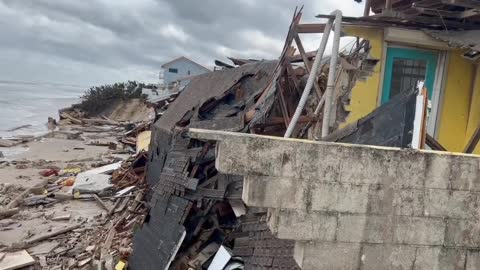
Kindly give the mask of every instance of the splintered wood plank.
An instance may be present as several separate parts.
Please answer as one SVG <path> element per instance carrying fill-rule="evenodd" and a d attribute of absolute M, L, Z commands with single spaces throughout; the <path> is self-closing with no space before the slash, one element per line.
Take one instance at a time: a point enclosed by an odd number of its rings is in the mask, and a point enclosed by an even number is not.
<path fill-rule="evenodd" d="M 473 152 L 477 145 L 480 140 L 480 125 L 479 125 L 473 134 L 466 147 L 464 151 L 466 153 L 473 153 Z"/>
<path fill-rule="evenodd" d="M 35 260 L 30 256 L 26 250 L 22 250 L 20 251 L 9 253 L 4 253 L 4 255 L 0 255 L 0 257 L 4 256 L 2 257 L 4 258 L 0 260 L 0 270 L 10 270 L 17 269 L 31 265 L 35 263 Z"/>
<path fill-rule="evenodd" d="M 300 54 L 305 64 L 305 68 L 310 75 L 312 67 L 313 64 L 306 55 L 306 53 L 300 38 L 298 34 L 294 35 L 295 43 L 296 43 Z M 318 83 L 317 79 L 315 79 L 314 82 L 314 88 L 317 94 L 317 96 L 320 100 L 320 97 L 322 97 L 322 94 L 321 89 Z"/>
<path fill-rule="evenodd" d="M 296 29 L 297 33 L 323 33 L 325 28 L 326 23 L 313 23 L 311 24 L 298 24 Z"/>
<path fill-rule="evenodd" d="M 445 148 L 436 140 L 430 135 L 427 132 L 426 137 L 426 144 L 434 150 L 441 151 L 447 151 L 447 149 Z"/>

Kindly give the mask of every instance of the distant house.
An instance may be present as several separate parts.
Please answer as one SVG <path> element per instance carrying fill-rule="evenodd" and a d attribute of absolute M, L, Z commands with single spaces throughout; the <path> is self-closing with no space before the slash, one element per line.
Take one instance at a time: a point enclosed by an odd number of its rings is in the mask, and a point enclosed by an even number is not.
<path fill-rule="evenodd" d="M 169 88 L 173 87 L 177 83 L 179 83 L 180 89 L 187 85 L 191 77 L 202 74 L 208 72 L 212 72 L 209 69 L 183 56 L 166 63 L 161 66 L 163 70 L 163 76 L 164 84 Z"/>

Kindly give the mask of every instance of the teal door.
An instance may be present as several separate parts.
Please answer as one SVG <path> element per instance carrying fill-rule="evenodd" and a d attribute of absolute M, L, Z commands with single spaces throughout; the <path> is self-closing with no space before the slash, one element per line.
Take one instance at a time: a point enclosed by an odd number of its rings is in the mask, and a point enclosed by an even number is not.
<path fill-rule="evenodd" d="M 425 80 L 425 86 L 428 91 L 428 96 L 431 101 L 438 57 L 436 52 L 401 48 L 388 48 L 386 58 L 385 70 L 383 88 L 381 103 L 384 103 L 394 96 L 404 91 L 408 91 L 416 86 L 418 80 Z"/>

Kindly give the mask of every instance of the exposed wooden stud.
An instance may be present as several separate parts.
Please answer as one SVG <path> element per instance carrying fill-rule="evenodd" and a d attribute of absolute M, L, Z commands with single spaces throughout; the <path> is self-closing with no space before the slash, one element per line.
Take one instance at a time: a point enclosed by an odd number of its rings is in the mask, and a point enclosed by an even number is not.
<path fill-rule="evenodd" d="M 321 23 L 319 24 L 298 24 L 296 30 L 297 33 L 323 33 L 325 28 L 325 25 L 327 24 Z"/>
<path fill-rule="evenodd" d="M 391 10 L 392 8 L 392 0 L 386 0 L 385 3 L 385 10 Z"/>
<path fill-rule="evenodd" d="M 465 148 L 464 153 L 473 153 L 477 145 L 480 140 L 480 125 L 479 125 L 473 134 L 471 138 L 467 144 L 467 145 Z"/>
<path fill-rule="evenodd" d="M 430 135 L 427 132 L 426 137 L 426 143 L 431 149 L 439 151 L 447 151 L 447 149 L 445 148 L 436 140 Z"/>
<path fill-rule="evenodd" d="M 294 70 L 288 60 L 286 64 L 287 70 L 287 74 L 289 74 L 292 79 L 293 83 L 297 93 L 300 94 L 301 94 L 301 91 L 299 82 L 297 78 Z"/>
<path fill-rule="evenodd" d="M 288 60 L 290 63 L 301 62 L 303 61 L 302 55 L 298 54 L 296 55 L 294 55 L 288 58 Z M 315 57 L 317 52 L 316 50 L 314 51 L 312 51 L 305 53 L 306 56 L 309 60 Z"/>
<path fill-rule="evenodd" d="M 421 16 L 415 15 L 411 15 L 391 10 L 389 11 L 385 11 L 380 14 L 377 14 L 379 18 L 387 17 L 396 19 L 401 20 L 405 22 L 412 22 L 425 24 L 433 26 L 444 26 L 444 23 L 448 27 L 452 27 L 466 29 L 470 29 L 477 28 L 479 24 L 466 23 L 453 20 L 444 19 L 443 22 L 434 17 Z"/>
<path fill-rule="evenodd" d="M 306 53 L 300 38 L 298 34 L 295 34 L 294 39 L 300 54 L 305 64 L 305 67 L 307 71 L 309 74 L 311 73 L 312 65 L 311 61 L 310 61 L 306 55 Z M 317 98 L 320 98 L 322 96 L 322 92 L 317 80 L 315 78 L 314 83 L 314 88 L 316 92 L 317 96 Z"/>
<path fill-rule="evenodd" d="M 260 127 L 278 125 L 283 125 L 284 123 L 284 119 L 281 117 L 273 117 L 269 119 L 269 121 L 263 124 L 254 125 L 256 126 L 254 127 Z M 301 116 L 298 121 L 298 123 L 306 123 L 314 121 L 317 121 L 317 119 L 313 117 L 305 116 Z"/>
<path fill-rule="evenodd" d="M 364 12 L 363 16 L 365 17 L 369 16 L 370 12 L 371 4 L 371 0 L 366 0 L 365 3 Z"/>
<path fill-rule="evenodd" d="M 278 82 L 277 83 L 277 88 L 279 95 L 279 103 L 281 111 L 283 116 L 284 122 L 286 127 L 288 127 L 290 120 L 290 118 L 286 104 L 286 102 L 285 98 L 283 94 L 282 87 L 280 86 Z"/>

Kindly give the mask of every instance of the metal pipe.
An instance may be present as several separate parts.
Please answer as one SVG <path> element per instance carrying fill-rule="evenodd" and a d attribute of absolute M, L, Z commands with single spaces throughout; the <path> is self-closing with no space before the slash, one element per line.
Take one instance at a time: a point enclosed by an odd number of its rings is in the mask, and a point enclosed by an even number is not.
<path fill-rule="evenodd" d="M 290 122 L 284 135 L 285 138 L 289 138 L 293 132 L 297 122 L 301 115 L 305 105 L 310 93 L 315 80 L 316 80 L 319 69 L 324 52 L 326 48 L 327 43 L 333 24 L 333 19 L 329 19 L 325 27 L 321 42 L 316 54 L 315 59 L 313 64 L 305 87 L 301 97 L 294 114 Z M 340 11 L 334 11 L 333 16 L 334 13 Z"/>
<path fill-rule="evenodd" d="M 335 19 L 334 33 L 334 37 L 331 57 L 330 60 L 330 65 L 327 83 L 327 87 L 325 93 L 324 92 L 325 98 L 324 113 L 322 123 L 322 137 L 328 136 L 329 131 L 330 121 L 332 109 L 333 97 L 335 86 L 335 82 L 337 63 L 338 59 L 339 47 L 341 30 L 342 16 L 342 12 L 338 10 L 334 12 L 336 16 Z"/>

